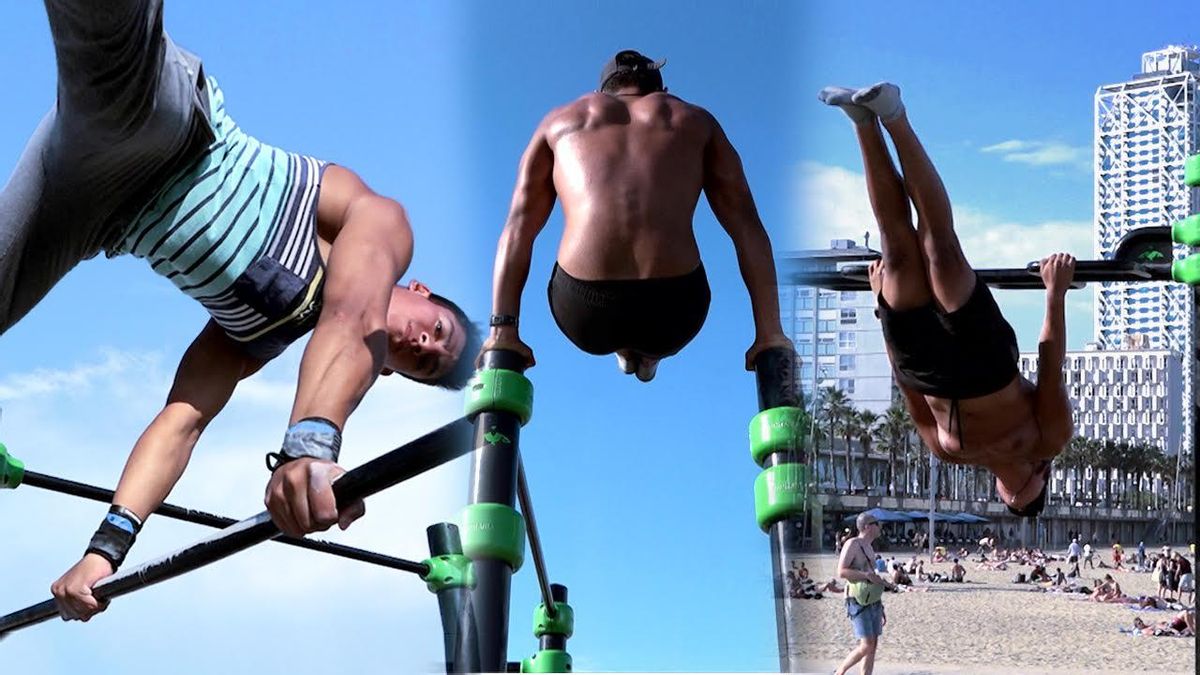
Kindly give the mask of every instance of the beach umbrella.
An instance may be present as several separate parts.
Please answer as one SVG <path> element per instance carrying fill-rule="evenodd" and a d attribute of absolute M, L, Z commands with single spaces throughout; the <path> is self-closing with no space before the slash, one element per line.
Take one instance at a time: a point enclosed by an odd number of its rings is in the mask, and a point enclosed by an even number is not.
<path fill-rule="evenodd" d="M 907 513 L 892 511 L 880 508 L 874 508 L 865 512 L 881 522 L 908 522 L 912 519 Z M 844 518 L 842 522 L 854 522 L 857 518 L 859 514 L 855 513 Z"/>
<path fill-rule="evenodd" d="M 969 513 L 963 512 L 956 514 L 962 520 L 959 522 L 972 523 L 987 523 L 991 521 L 988 518 Z"/>

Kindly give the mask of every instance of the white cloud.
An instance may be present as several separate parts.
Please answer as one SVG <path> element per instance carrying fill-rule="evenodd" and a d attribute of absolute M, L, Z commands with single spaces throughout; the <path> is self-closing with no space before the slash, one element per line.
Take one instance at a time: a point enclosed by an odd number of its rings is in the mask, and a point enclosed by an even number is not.
<path fill-rule="evenodd" d="M 1003 161 L 1038 166 L 1066 166 L 1088 171 L 1091 171 L 1092 149 L 1086 146 L 1074 146 L 1058 141 L 1031 141 L 1013 139 L 980 148 L 981 152 L 999 155 Z"/>
<path fill-rule="evenodd" d="M 10 402 L 38 396 L 47 396 L 69 391 L 77 393 L 90 388 L 99 380 L 111 381 L 123 375 L 157 369 L 160 360 L 157 354 L 148 355 L 114 350 L 104 350 L 99 361 L 78 364 L 66 369 L 38 369 L 23 373 L 10 374 L 0 380 L 0 402 Z"/>
<path fill-rule="evenodd" d="M 954 204 L 955 229 L 967 257 L 975 267 L 1018 267 L 1054 251 L 1065 251 L 1080 257 L 1092 257 L 1092 224 L 1088 221 L 1050 221 L 1016 222 L 1003 219 L 963 204 Z M 848 238 L 862 245 L 864 233 L 869 233 L 871 247 L 879 249 L 879 231 L 868 200 L 865 178 L 862 173 L 812 162 L 800 164 L 797 179 L 797 210 L 801 225 L 800 246 L 807 248 L 826 248 L 831 239 Z"/>
<path fill-rule="evenodd" d="M 441 633 L 435 600 L 415 576 L 268 542 L 224 561 L 115 602 L 107 615 L 87 626 L 46 624 L 10 640 L 32 647 L 45 640 L 87 653 L 92 645 L 132 634 L 168 633 L 176 645 L 187 645 L 191 627 L 207 630 L 217 627 L 258 635 L 253 644 L 241 646 L 247 659 L 267 658 L 296 634 L 328 634 L 363 642 L 385 625 L 403 625 L 410 648 L 393 664 L 397 672 L 416 672 L 442 659 Z M 160 408 L 171 380 L 160 355 L 137 355 L 107 351 L 62 369 L 0 373 L 6 415 L 0 439 L 30 470 L 112 487 L 135 440 Z M 240 386 L 225 410 L 206 431 L 169 502 L 241 519 L 263 510 L 262 497 L 269 475 L 263 464 L 264 453 L 277 449 L 291 408 L 299 350 L 293 350 Z M 24 486 L 15 492 L 0 494 L 0 512 L 14 516 L 0 520 L 0 539 L 9 543 L 0 559 L 0 567 L 15 590 L 0 613 L 47 598 L 49 584 L 76 560 L 106 507 Z M 467 460 L 461 459 L 392 488 L 368 500 L 367 515 L 344 533 L 335 529 L 318 537 L 417 561 L 429 556 L 424 528 L 439 521 L 456 522 L 467 495 Z M 360 405 L 347 429 L 342 464 L 356 466 L 461 416 L 461 394 L 428 388 L 398 378 L 381 379 Z M 209 533 L 206 528 L 152 518 L 130 556 L 130 566 L 193 543 Z"/>

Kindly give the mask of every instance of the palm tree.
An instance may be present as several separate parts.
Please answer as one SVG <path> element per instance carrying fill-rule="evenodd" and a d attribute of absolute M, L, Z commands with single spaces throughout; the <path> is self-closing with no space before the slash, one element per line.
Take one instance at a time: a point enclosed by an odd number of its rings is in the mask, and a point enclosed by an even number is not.
<path fill-rule="evenodd" d="M 871 472 L 871 466 L 870 457 L 877 430 L 881 419 L 879 415 L 873 411 L 864 409 L 857 412 L 856 416 L 857 432 L 857 439 L 863 452 L 863 461 L 859 468 L 859 477 L 865 489 L 868 483 Z"/>
<path fill-rule="evenodd" d="M 1067 496 L 1070 504 L 1074 505 L 1078 499 L 1077 494 L 1080 490 L 1080 482 L 1083 478 L 1085 468 L 1088 461 L 1088 453 L 1087 446 L 1089 439 L 1076 435 L 1069 443 L 1064 451 L 1053 461 L 1064 470 L 1064 478 L 1070 473 L 1070 492 Z"/>
<path fill-rule="evenodd" d="M 846 494 L 854 494 L 853 465 L 852 438 L 858 437 L 860 430 L 860 425 L 856 410 L 849 407 L 843 418 L 841 429 L 843 433 L 845 454 L 844 459 L 845 473 L 847 484 Z"/>
<path fill-rule="evenodd" d="M 822 415 L 827 426 L 829 437 L 828 458 L 829 476 L 833 490 L 837 491 L 836 480 L 836 472 L 834 466 L 834 449 L 837 430 L 844 425 L 846 417 L 852 410 L 848 396 L 841 389 L 834 387 L 828 387 L 823 390 L 821 409 Z M 847 481 L 849 484 L 849 474 L 847 474 Z"/>
<path fill-rule="evenodd" d="M 888 495 L 896 496 L 896 462 L 898 453 L 905 445 L 912 428 L 912 422 L 905 407 L 897 401 L 893 401 L 877 425 L 877 433 L 888 454 Z M 905 480 L 905 493 L 906 495 L 910 477 L 906 469 Z M 907 467 L 907 453 L 905 453 L 905 462 Z"/>

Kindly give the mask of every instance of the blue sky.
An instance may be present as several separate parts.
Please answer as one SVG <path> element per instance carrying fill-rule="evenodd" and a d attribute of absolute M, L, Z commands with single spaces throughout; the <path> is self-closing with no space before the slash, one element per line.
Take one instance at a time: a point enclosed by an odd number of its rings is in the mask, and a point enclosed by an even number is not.
<path fill-rule="evenodd" d="M 1120 5 L 1050 8 L 1035 4 L 926 3 L 908 11 L 879 2 L 843 8 L 766 2 L 726 10 L 686 3 L 355 4 L 304 3 L 301 9 L 226 2 L 168 4 L 167 29 L 219 78 L 235 121 L 265 142 L 342 163 L 409 208 L 417 236 L 412 274 L 485 316 L 494 250 L 508 204 L 519 154 L 545 111 L 593 89 L 602 60 L 624 47 L 669 59 L 663 75 L 672 92 L 712 110 L 741 154 L 762 216 L 780 250 L 824 241 L 844 229 L 857 238 L 869 226 L 852 132 L 842 116 L 815 101 L 820 86 L 894 79 L 905 87 L 914 122 L 944 175 L 972 244 L 1000 256 L 988 243 L 1058 238 L 1090 249 L 1090 178 L 1091 96 L 1097 86 L 1135 73 L 1141 52 L 1189 39 L 1197 12 L 1180 1 L 1143 19 Z M 706 328 L 683 353 L 663 363 L 651 386 L 619 374 L 612 359 L 579 354 L 552 324 L 544 294 L 561 226 L 558 210 L 537 245 L 523 306 L 522 335 L 536 351 L 534 418 L 522 433 L 522 445 L 551 576 L 570 587 L 577 632 L 568 645 L 579 670 L 774 670 L 777 666 L 767 538 L 755 526 L 746 425 L 755 412 L 754 379 L 741 365 L 753 336 L 749 305 L 730 243 L 702 201 L 695 226 L 714 296 Z M 434 600 L 414 578 L 271 545 L 119 601 L 89 625 L 46 624 L 5 642 L 5 662 L 46 672 L 251 672 L 407 672 L 438 669 L 441 642 Z M 205 320 L 202 310 L 133 258 L 85 262 L 0 343 L 0 438 L 34 470 L 112 485 L 136 436 L 160 406 L 178 357 Z M 286 421 L 300 349 L 294 348 L 244 386 L 221 419 L 209 429 L 172 500 L 237 517 L 261 510 L 262 454 L 277 444 Z M 78 556 L 104 508 L 23 488 L 0 496 L 0 536 L 7 542 L 0 563 L 12 608 L 43 599 L 49 583 Z M 53 97 L 54 65 L 43 9 L 33 2 L 0 8 L 0 25 L 12 28 L 0 48 L 9 93 L 0 115 L 0 172 L 7 172 Z M 366 518 L 335 539 L 407 557 L 425 557 L 424 526 L 455 515 L 467 491 L 462 463 L 371 500 Z M 456 415 L 460 398 L 390 379 L 377 386 L 347 429 L 346 464 L 356 464 Z M 531 564 L 513 586 L 510 659 L 533 653 L 530 616 L 538 597 Z M 131 557 L 135 561 L 189 543 L 202 533 L 193 527 L 152 520 Z M 983 149 L 1014 139 L 1066 161 L 1034 166 Z M 1024 341 L 1036 328 L 1041 300 L 1007 299 Z M 1072 343 L 1091 327 L 1075 304 Z"/>

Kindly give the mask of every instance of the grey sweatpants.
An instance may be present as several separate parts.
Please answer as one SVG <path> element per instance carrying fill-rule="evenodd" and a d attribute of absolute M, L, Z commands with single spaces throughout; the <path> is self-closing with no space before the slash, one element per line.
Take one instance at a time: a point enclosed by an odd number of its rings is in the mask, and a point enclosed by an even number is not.
<path fill-rule="evenodd" d="M 28 313 L 71 268 L 112 244 L 128 222 L 159 189 L 165 179 L 200 153 L 212 137 L 203 89 L 196 85 L 202 77 L 200 59 L 175 46 L 162 30 L 162 0 L 45 0 L 57 60 L 57 102 L 36 127 L 0 197 L 0 335 Z"/>

